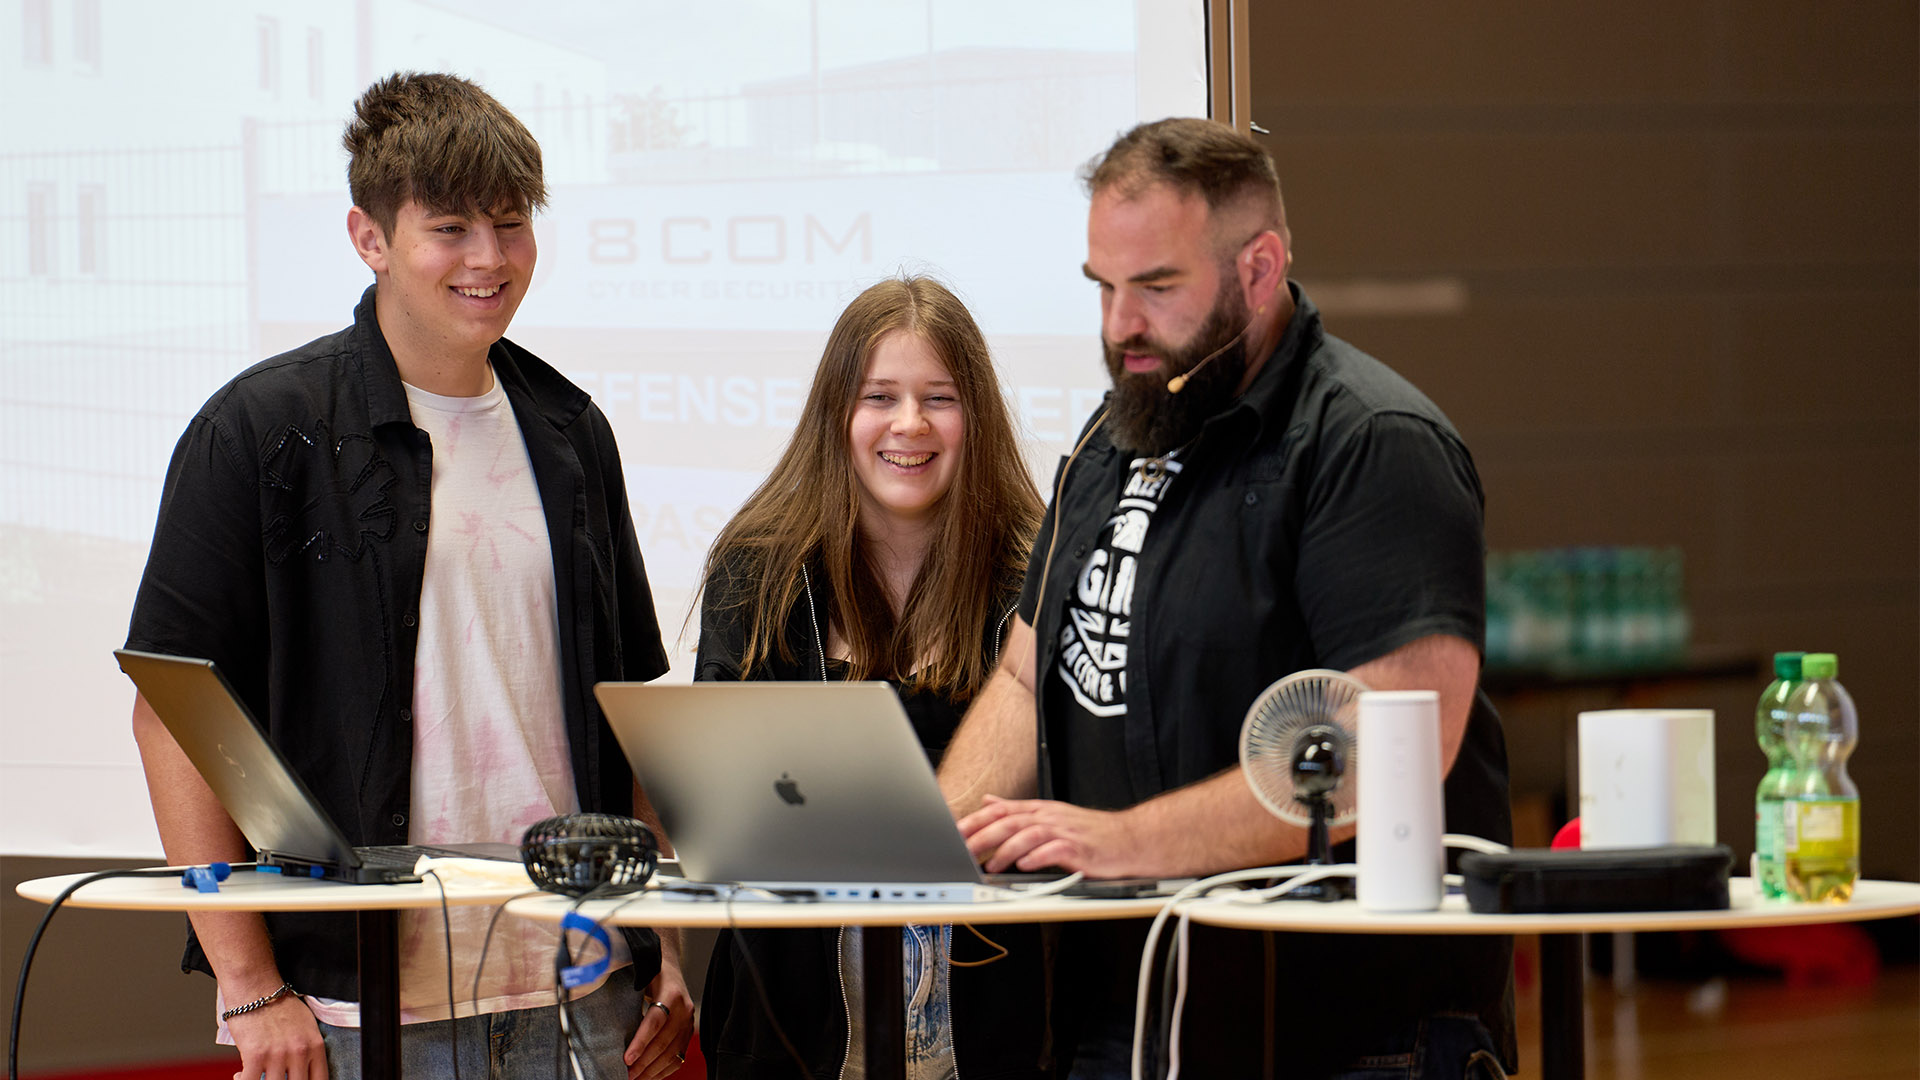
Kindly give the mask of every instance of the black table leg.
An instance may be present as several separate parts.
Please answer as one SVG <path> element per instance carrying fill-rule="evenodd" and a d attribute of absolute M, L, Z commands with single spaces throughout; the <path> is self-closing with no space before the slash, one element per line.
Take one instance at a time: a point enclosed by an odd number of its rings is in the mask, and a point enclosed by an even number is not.
<path fill-rule="evenodd" d="M 906 1052 L 904 978 L 901 928 L 889 927 L 861 927 L 861 938 L 865 1039 L 865 1069 L 868 1080 L 904 1080 Z"/>
<path fill-rule="evenodd" d="M 1545 1080 L 1583 1080 L 1585 1040 L 1584 1023 L 1585 935 L 1578 933 L 1548 933 L 1540 937 L 1541 974 L 1542 1070 Z"/>
<path fill-rule="evenodd" d="M 401 1073 L 398 950 L 398 929 L 399 915 L 397 910 L 363 910 L 357 914 L 361 1034 L 362 1080 L 397 1080 Z"/>

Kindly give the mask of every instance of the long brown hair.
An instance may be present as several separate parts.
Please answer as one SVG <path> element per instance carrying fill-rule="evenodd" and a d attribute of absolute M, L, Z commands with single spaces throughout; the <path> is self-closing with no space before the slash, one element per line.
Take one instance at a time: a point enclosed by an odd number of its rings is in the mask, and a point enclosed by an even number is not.
<path fill-rule="evenodd" d="M 878 282 L 850 302 L 830 334 L 796 430 L 774 469 L 717 537 L 707 557 L 702 582 L 733 581 L 727 596 L 706 595 L 706 604 L 748 609 L 743 673 L 775 656 L 793 663 L 794 651 L 784 632 L 790 612 L 802 601 L 802 568 L 824 571 L 832 596 L 831 617 L 850 646 L 852 679 L 911 677 L 912 685 L 957 698 L 971 697 L 992 673 L 983 645 L 1002 615 L 992 601 L 1019 587 L 1043 508 L 1021 456 L 985 339 L 968 310 L 946 286 L 926 277 L 904 277 Z M 850 459 L 849 434 L 853 410 L 873 350 L 883 338 L 896 331 L 911 332 L 929 343 L 952 378 L 965 422 L 964 450 L 952 485 L 940 502 L 929 548 L 896 619 L 858 526 L 860 490 Z"/>

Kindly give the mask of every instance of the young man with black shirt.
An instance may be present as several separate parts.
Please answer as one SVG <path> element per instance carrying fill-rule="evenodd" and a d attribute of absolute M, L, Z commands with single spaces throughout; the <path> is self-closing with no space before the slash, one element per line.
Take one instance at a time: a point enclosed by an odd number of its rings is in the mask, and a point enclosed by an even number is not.
<path fill-rule="evenodd" d="M 255 365 L 212 396 L 174 451 L 128 647 L 215 660 L 328 813 L 355 844 L 517 841 L 533 821 L 575 809 L 631 813 L 637 793 L 623 757 L 590 695 L 594 681 L 654 679 L 667 665 L 610 426 L 584 392 L 503 336 L 532 279 L 536 256 L 531 215 L 546 202 L 539 146 L 514 116 L 476 85 L 451 75 L 400 74 L 371 86 L 348 127 L 351 243 L 375 276 L 346 329 Z M 217 977 L 221 1040 L 238 1046 L 243 1077 L 312 1079 L 357 1075 L 359 1007 L 351 916 L 196 912 L 184 965 Z M 447 951 L 438 910 L 404 913 L 401 925 L 402 1066 L 408 1075 L 453 1075 L 455 1059 L 483 1072 L 546 1073 L 555 1063 L 554 929 L 503 919 L 475 979 L 488 911 L 452 909 L 459 1020 L 448 1018 Z M 651 1080 L 675 1069 L 691 1036 L 692 1006 L 679 971 L 677 937 L 638 930 L 617 943 L 613 973 L 576 993 L 572 1019 L 591 1047 L 593 1075 Z M 137 698 L 133 722 L 166 855 L 173 864 L 246 859 L 245 841 L 146 702 Z"/>
<path fill-rule="evenodd" d="M 1058 473 L 1001 669 L 973 706 L 951 745 L 940 776 L 972 849 L 993 870 L 1062 867 L 1095 877 L 1200 875 L 1302 859 L 1305 831 L 1279 821 L 1257 802 L 1237 767 L 1238 732 L 1249 704 L 1273 679 L 1306 667 L 1348 670 L 1371 688 L 1439 691 L 1448 829 L 1506 842 L 1510 833 L 1504 744 L 1497 716 L 1477 687 L 1483 624 L 1482 492 L 1468 451 L 1441 411 L 1400 376 L 1323 329 L 1318 311 L 1289 277 L 1291 245 L 1273 162 L 1256 142 L 1212 121 L 1176 119 L 1136 127 L 1089 166 L 1089 253 L 1083 271 L 1100 289 L 1106 361 L 1114 387 Z M 1334 1076 L 1399 1063 L 1429 1078 L 1492 1075 L 1513 1059 L 1509 940 L 1195 932 L 1181 1061 L 1202 1075 L 1254 1075 L 1277 1062 L 1284 1076 Z M 1075 1077 L 1127 1076 L 1141 925 L 1067 929 L 1059 984 Z"/>

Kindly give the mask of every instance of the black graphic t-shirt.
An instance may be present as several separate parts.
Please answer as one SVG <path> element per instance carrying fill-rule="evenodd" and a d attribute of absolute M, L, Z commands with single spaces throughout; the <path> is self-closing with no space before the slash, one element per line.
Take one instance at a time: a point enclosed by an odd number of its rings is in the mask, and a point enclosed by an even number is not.
<path fill-rule="evenodd" d="M 1239 733 L 1248 706 L 1274 679 L 1306 667 L 1350 669 L 1432 634 L 1480 644 L 1484 618 L 1482 492 L 1469 452 L 1441 411 L 1395 372 L 1324 331 L 1311 302 L 1295 288 L 1296 312 L 1276 348 L 1240 397 L 1209 420 L 1180 456 L 1183 470 L 1163 496 L 1138 559 L 1127 624 L 1123 715 L 1096 718 L 1079 705 L 1060 671 L 1064 634 L 1091 555 L 1109 543 L 1118 495 L 1136 468 L 1095 417 L 1089 420 L 1077 452 L 1059 463 L 1019 611 L 1034 629 L 1043 783 L 1053 797 L 1090 808 L 1132 805 L 1237 767 Z M 1417 1019 L 1445 1011 L 1477 1014 L 1512 1061 L 1511 941 L 1491 936 L 1272 935 L 1272 953 L 1244 932 L 1195 929 L 1182 1055 L 1191 1072 L 1213 1076 L 1256 1075 L 1263 1061 L 1287 1060 L 1289 1076 L 1339 1072 L 1357 1057 L 1400 1052 Z M 1477 696 L 1444 793 L 1447 829 L 1511 842 L 1506 756 L 1498 717 L 1483 693 Z M 1113 924 L 1064 927 L 1055 1000 L 1079 1002 L 1123 1025 L 1131 1020 L 1139 951 Z"/>
<path fill-rule="evenodd" d="M 1058 718 L 1061 760 L 1068 772 L 1070 790 L 1101 790 L 1109 785 L 1072 783 L 1073 778 L 1124 775 L 1124 750 L 1118 731 L 1127 711 L 1126 667 L 1131 629 L 1136 617 L 1135 588 L 1139 559 L 1159 508 L 1182 467 L 1175 454 L 1162 459 L 1135 458 L 1122 483 L 1119 498 L 1096 544 L 1078 569 L 1074 586 L 1067 594 L 1058 636 L 1057 660 L 1048 676 L 1049 715 Z"/>

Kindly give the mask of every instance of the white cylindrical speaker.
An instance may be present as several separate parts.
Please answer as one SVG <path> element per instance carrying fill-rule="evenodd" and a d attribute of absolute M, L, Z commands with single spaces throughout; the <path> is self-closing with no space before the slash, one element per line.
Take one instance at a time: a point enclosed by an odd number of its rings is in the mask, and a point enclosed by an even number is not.
<path fill-rule="evenodd" d="M 1437 910 L 1442 897 L 1445 866 L 1438 692 L 1427 690 L 1408 691 L 1372 691 L 1358 695 L 1358 735 L 1357 900 L 1364 909 L 1380 911 Z"/>

